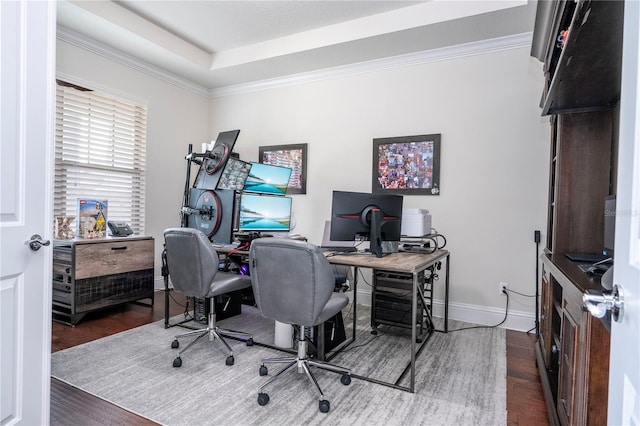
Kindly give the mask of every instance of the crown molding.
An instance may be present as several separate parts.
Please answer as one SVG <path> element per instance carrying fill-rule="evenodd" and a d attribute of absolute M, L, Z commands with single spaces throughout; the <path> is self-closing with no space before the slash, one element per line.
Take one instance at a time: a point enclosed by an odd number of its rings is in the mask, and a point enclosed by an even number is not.
<path fill-rule="evenodd" d="M 182 77 L 146 62 L 126 53 L 120 51 L 65 27 L 58 25 L 56 33 L 57 39 L 68 43 L 119 63 L 133 69 L 164 81 L 191 92 L 209 98 L 211 95 L 211 90 Z"/>
<path fill-rule="evenodd" d="M 533 32 L 518 34 L 485 40 L 407 54 L 341 66 L 269 79 L 217 88 L 211 90 L 211 97 L 214 98 L 307 83 L 384 70 L 449 60 L 472 56 L 481 55 L 525 47 L 530 49 Z"/>
<path fill-rule="evenodd" d="M 412 53 L 308 72 L 295 74 L 274 78 L 210 89 L 116 49 L 62 26 L 58 26 L 56 36 L 60 40 L 89 51 L 201 96 L 209 98 L 216 98 L 326 80 L 396 68 L 405 67 L 492 53 L 531 46 L 533 32 L 529 32 Z"/>

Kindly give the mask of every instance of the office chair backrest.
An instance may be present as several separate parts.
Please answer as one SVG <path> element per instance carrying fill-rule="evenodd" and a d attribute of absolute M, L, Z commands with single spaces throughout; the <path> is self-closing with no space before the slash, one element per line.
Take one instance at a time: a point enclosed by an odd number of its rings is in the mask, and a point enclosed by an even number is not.
<path fill-rule="evenodd" d="M 252 241 L 250 252 L 250 272 L 255 300 L 263 316 L 285 323 L 306 326 L 317 325 L 318 317 L 329 300 L 334 289 L 335 280 L 333 270 L 320 249 L 313 244 L 279 238 L 263 238 Z"/>
<path fill-rule="evenodd" d="M 168 269 L 170 278 L 175 290 L 190 297 L 205 297 L 208 293 L 212 282 L 218 271 L 219 258 L 210 241 L 200 230 L 189 228 L 168 228 L 164 233 Z"/>

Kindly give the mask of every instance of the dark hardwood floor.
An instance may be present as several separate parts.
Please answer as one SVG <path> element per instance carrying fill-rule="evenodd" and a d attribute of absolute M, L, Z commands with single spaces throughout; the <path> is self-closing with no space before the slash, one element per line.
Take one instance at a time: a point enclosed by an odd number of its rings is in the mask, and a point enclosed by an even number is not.
<path fill-rule="evenodd" d="M 507 352 L 507 422 L 508 426 L 519 425 L 529 425 L 544 426 L 549 424 L 546 408 L 535 360 L 535 336 L 520 332 L 508 330 L 506 334 Z M 153 308 L 136 304 L 128 304 L 89 314 L 74 327 L 54 322 L 52 326 L 52 351 L 54 352 L 156 321 L 164 319 L 164 294 L 158 291 L 155 298 Z M 84 392 L 57 379 L 51 379 L 51 410 L 50 421 L 51 425 L 155 425 L 155 423 Z M 174 294 L 170 304 L 170 316 L 177 315 L 183 311 L 184 297 Z"/>
<path fill-rule="evenodd" d="M 545 426 L 549 425 L 549 420 L 535 357 L 535 336 L 522 332 L 507 330 L 506 335 L 507 363 L 507 422 L 508 426 L 523 425 L 534 425 Z"/>

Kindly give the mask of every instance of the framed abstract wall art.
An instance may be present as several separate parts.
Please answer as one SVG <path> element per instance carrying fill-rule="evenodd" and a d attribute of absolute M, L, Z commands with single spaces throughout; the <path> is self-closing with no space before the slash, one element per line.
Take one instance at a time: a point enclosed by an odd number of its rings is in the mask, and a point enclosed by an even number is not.
<path fill-rule="evenodd" d="M 440 162 L 441 134 L 422 135 L 382 138 L 373 139 L 372 189 L 372 193 L 392 193 L 410 195 L 440 195 Z"/>

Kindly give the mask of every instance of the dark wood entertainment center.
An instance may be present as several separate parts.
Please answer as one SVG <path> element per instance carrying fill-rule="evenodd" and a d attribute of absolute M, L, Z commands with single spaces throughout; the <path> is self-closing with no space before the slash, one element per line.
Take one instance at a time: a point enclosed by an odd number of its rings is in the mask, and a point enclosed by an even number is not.
<path fill-rule="evenodd" d="M 542 257 L 541 293 L 539 335 L 536 347 L 537 361 L 551 425 L 601 425 L 607 423 L 607 407 L 610 335 L 607 320 L 594 318 L 582 308 L 582 295 L 589 290 L 602 290 L 599 278 L 585 273 L 564 255 L 568 252 L 597 253 L 602 251 L 604 240 L 604 201 L 606 196 L 615 194 L 616 182 L 624 1 L 583 1 L 539 2 L 532 54 L 544 62 L 545 86 L 541 102 L 542 114 L 550 117 L 551 131 L 548 214 L 545 251 Z"/>

